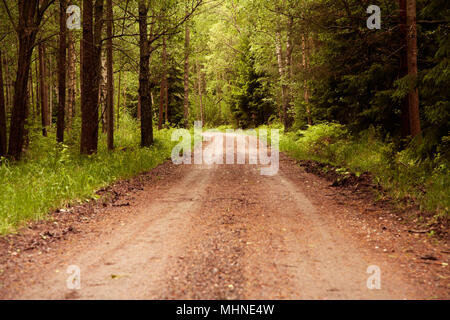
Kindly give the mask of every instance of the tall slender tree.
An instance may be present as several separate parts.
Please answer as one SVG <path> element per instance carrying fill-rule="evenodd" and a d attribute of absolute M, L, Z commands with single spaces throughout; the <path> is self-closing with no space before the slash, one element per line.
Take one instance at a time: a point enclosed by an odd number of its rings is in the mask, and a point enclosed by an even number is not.
<path fill-rule="evenodd" d="M 47 137 L 47 129 L 50 123 L 49 114 L 49 107 L 48 103 L 49 101 L 48 95 L 49 89 L 47 82 L 47 70 L 45 60 L 45 51 L 46 53 L 45 43 L 41 42 L 38 46 L 39 56 L 38 54 L 39 64 L 39 81 L 40 93 L 41 117 L 42 133 L 44 137 Z"/>
<path fill-rule="evenodd" d="M 101 43 L 103 19 L 104 0 L 90 0 L 83 0 L 83 29 L 82 52 L 82 84 L 81 105 L 82 117 L 81 140 L 81 154 L 92 154 L 97 152 L 98 144 L 99 95 L 98 94 L 100 78 L 101 52 Z"/>
<path fill-rule="evenodd" d="M 150 68 L 149 64 L 150 60 L 150 46 L 148 34 L 147 16 L 149 9 L 147 0 L 139 0 L 139 23 L 140 45 L 140 61 L 139 84 L 139 94 L 141 110 L 141 147 L 150 147 L 153 143 L 153 132 L 152 109 L 150 91 Z"/>
<path fill-rule="evenodd" d="M 67 108 L 68 112 L 67 123 L 68 128 L 71 129 L 73 120 L 75 116 L 76 89 L 77 82 L 76 79 L 76 62 L 75 45 L 73 37 L 73 31 L 69 30 L 68 33 L 68 53 L 67 57 L 68 61 L 68 89 L 67 93 L 68 97 L 67 102 Z"/>
<path fill-rule="evenodd" d="M 277 58 L 278 66 L 278 72 L 280 77 L 281 89 L 281 100 L 280 117 L 286 129 L 290 128 L 289 127 L 288 114 L 288 88 L 286 82 L 286 71 L 285 64 L 284 53 L 282 45 L 281 27 L 279 25 L 276 31 L 275 38 L 276 43 L 275 46 Z"/>
<path fill-rule="evenodd" d="M 292 37 L 294 21 L 293 17 L 289 16 L 287 25 L 286 48 L 285 66 L 286 96 L 286 104 L 284 112 L 285 124 L 285 129 L 288 130 L 292 127 L 293 122 L 292 111 L 292 102 L 293 98 L 292 91 L 292 86 L 291 84 L 293 75 L 292 72 L 292 68 L 293 44 Z"/>
<path fill-rule="evenodd" d="M 406 13 L 407 23 L 407 58 L 408 74 L 416 80 L 418 73 L 417 58 L 418 54 L 417 49 L 417 35 L 416 12 L 416 0 L 407 0 L 407 9 Z M 409 93 L 408 99 L 409 101 L 409 117 L 410 133 L 413 138 L 421 134 L 421 129 L 419 107 L 419 95 L 417 86 Z"/>
<path fill-rule="evenodd" d="M 19 46 L 16 79 L 14 85 L 13 109 L 12 110 L 9 143 L 8 156 L 13 159 L 18 160 L 21 158 L 24 139 L 26 117 L 27 105 L 27 86 L 32 55 L 38 31 L 45 12 L 54 0 L 18 0 L 19 23 L 14 27 L 18 36 L 18 40 Z"/>
<path fill-rule="evenodd" d="M 400 56 L 400 72 L 399 77 L 402 78 L 408 75 L 407 52 L 407 40 L 408 34 L 406 24 L 407 24 L 406 11 L 406 0 L 399 0 L 400 13 L 399 18 L 399 29 L 402 37 L 405 42 L 401 43 Z M 401 135 L 404 140 L 411 134 L 410 128 L 409 109 L 409 97 L 407 97 L 402 100 L 401 105 Z"/>
<path fill-rule="evenodd" d="M 304 78 L 303 82 L 304 82 L 303 86 L 304 92 L 304 99 L 307 117 L 308 124 L 312 126 L 311 112 L 309 102 L 310 94 L 309 89 L 310 91 L 309 86 L 307 78 L 307 74 L 309 73 L 309 53 L 307 41 L 309 37 L 308 35 L 302 34 L 302 64 L 304 72 Z"/>
<path fill-rule="evenodd" d="M 4 91 L 3 70 L 3 66 L 2 53 L 0 49 L 0 157 L 5 156 L 7 151 L 7 136 L 6 119 L 5 100 Z"/>
<path fill-rule="evenodd" d="M 204 122 L 204 112 L 203 93 L 203 76 L 202 69 L 200 65 L 197 60 L 196 68 L 197 70 L 197 79 L 199 101 L 200 114 L 200 118 L 203 124 Z"/>
<path fill-rule="evenodd" d="M 101 112 L 101 114 L 100 118 L 102 126 L 101 127 L 103 133 L 107 133 L 107 113 L 106 109 L 107 91 L 107 59 L 104 51 L 102 51 L 101 62 L 99 88 L 99 104 Z"/>
<path fill-rule="evenodd" d="M 114 150 L 114 95 L 113 56 L 113 45 L 112 41 L 113 33 L 113 11 L 112 0 L 107 0 L 107 99 L 106 103 L 107 119 L 107 145 L 109 150 Z"/>
<path fill-rule="evenodd" d="M 163 114 L 165 114 L 165 122 L 168 123 L 168 97 L 167 68 L 167 54 L 166 41 L 166 37 L 163 37 L 162 60 L 162 73 L 160 91 L 160 99 L 159 114 L 159 118 L 158 129 L 161 130 L 163 125 Z"/>
<path fill-rule="evenodd" d="M 36 106 L 35 102 L 34 89 L 33 74 L 32 65 L 30 65 L 29 85 L 29 89 L 31 96 L 31 102 L 32 106 Z M 35 109 L 34 111 L 36 111 Z"/>
<path fill-rule="evenodd" d="M 186 21 L 185 26 L 185 47 L 184 70 L 184 126 L 185 128 L 189 128 L 189 68 L 190 46 L 190 30 L 188 21 Z M 186 8 L 186 16 L 190 15 L 189 14 L 188 10 Z"/>
<path fill-rule="evenodd" d="M 11 96 L 10 89 L 11 83 L 9 73 L 10 73 L 9 70 L 8 62 L 9 60 L 5 55 L 3 60 L 4 66 L 4 76 L 5 96 L 5 108 L 6 110 L 10 109 L 11 105 Z"/>
<path fill-rule="evenodd" d="M 120 114 L 121 96 L 121 91 L 122 73 L 120 70 L 119 72 L 118 86 L 117 101 L 117 107 L 116 105 L 117 113 L 116 128 L 119 129 L 120 123 Z"/>
<path fill-rule="evenodd" d="M 59 22 L 60 26 L 59 45 L 58 68 L 58 94 L 59 102 L 58 106 L 57 127 L 57 140 L 60 144 L 64 142 L 65 119 L 66 101 L 66 71 L 67 59 L 66 55 L 67 51 L 67 37 L 66 14 L 67 4 L 66 0 L 60 0 L 60 9 Z"/>

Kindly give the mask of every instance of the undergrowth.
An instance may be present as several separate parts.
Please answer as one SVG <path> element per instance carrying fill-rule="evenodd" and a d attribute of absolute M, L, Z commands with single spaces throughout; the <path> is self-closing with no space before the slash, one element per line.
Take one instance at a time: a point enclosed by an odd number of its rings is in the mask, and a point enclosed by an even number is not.
<path fill-rule="evenodd" d="M 96 155 L 88 156 L 79 155 L 78 132 L 77 123 L 67 138 L 67 144 L 57 144 L 54 131 L 50 130 L 48 138 L 42 137 L 37 129 L 30 133 L 30 148 L 21 162 L 13 164 L 3 163 L 0 167 L 0 235 L 15 231 L 24 221 L 45 219 L 47 215 L 51 210 L 63 207 L 71 203 L 88 201 L 96 197 L 96 191 L 121 179 L 126 179 L 151 169 L 162 163 L 169 158 L 174 144 L 171 140 L 172 129 L 155 130 L 155 144 L 150 148 L 139 148 L 140 131 L 137 123 L 129 117 L 122 117 L 120 127 L 116 133 L 115 151 L 109 152 L 106 147 L 106 135 L 100 135 L 99 150 Z"/>
<path fill-rule="evenodd" d="M 450 166 L 449 161 L 439 153 L 432 158 L 423 158 L 417 154 L 417 148 L 413 143 L 403 151 L 398 151 L 394 143 L 383 141 L 373 128 L 361 133 L 358 137 L 353 137 L 344 126 L 337 124 L 320 124 L 310 127 L 306 130 L 282 134 L 280 140 L 280 150 L 299 160 L 313 160 L 343 168 L 356 174 L 357 176 L 365 172 L 371 172 L 376 183 L 380 185 L 386 193 L 400 204 L 405 202 L 418 204 L 422 210 L 434 212 L 436 217 L 442 217 L 449 218 L 450 199 L 449 195 L 450 185 Z"/>

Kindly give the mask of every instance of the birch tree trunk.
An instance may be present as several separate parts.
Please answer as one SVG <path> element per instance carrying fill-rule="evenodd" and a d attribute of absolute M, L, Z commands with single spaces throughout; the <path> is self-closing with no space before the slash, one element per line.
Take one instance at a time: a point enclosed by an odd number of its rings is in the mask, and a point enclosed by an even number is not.
<path fill-rule="evenodd" d="M 101 70 L 100 74 L 101 74 L 99 86 L 99 104 L 101 108 L 101 116 L 102 128 L 102 132 L 105 133 L 107 132 L 107 120 L 106 109 L 107 87 L 107 68 L 106 63 L 107 65 L 106 57 L 103 51 L 101 59 Z"/>

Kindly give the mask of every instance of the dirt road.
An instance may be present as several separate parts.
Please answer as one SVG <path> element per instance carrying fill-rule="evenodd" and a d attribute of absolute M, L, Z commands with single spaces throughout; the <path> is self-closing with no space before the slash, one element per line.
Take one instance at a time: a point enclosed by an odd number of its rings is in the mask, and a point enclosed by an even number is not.
<path fill-rule="evenodd" d="M 96 211 L 96 219 L 78 224 L 76 232 L 48 245 L 48 250 L 32 249 L 10 257 L 1 276 L 0 297 L 18 299 L 389 299 L 448 298 L 449 285 L 448 256 L 442 243 L 434 244 L 421 235 L 413 235 L 406 233 L 390 214 L 371 207 L 369 203 L 358 202 L 318 177 L 305 172 L 290 159 L 281 154 L 279 173 L 273 176 L 262 176 L 258 165 L 175 165 L 168 163 L 157 169 L 140 190 L 127 193 L 118 205 L 106 205 Z M 67 289 L 67 268 L 71 265 L 79 266 L 81 273 L 81 290 Z M 381 289 L 370 290 L 367 286 L 368 266 L 378 266 L 381 272 Z M 433 254 L 440 260 L 429 264 L 421 263 L 422 252 Z M 205 148 L 218 148 L 213 142 Z M 421 246 L 419 253 L 414 247 L 418 242 Z M 249 153 L 257 152 L 250 147 Z"/>

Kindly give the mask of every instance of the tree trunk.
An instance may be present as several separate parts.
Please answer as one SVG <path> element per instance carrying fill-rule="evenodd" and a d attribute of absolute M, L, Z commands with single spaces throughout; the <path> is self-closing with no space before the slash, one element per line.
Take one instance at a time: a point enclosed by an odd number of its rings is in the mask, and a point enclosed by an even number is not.
<path fill-rule="evenodd" d="M 39 71 L 40 92 L 41 116 L 42 132 L 44 137 L 47 137 L 47 127 L 49 126 L 49 122 L 48 115 L 49 115 L 48 108 L 49 110 L 48 101 L 48 86 L 46 82 L 46 78 L 47 72 L 46 73 L 45 54 L 45 45 L 41 42 L 38 47 L 39 53 Z"/>
<path fill-rule="evenodd" d="M 67 104 L 68 104 L 67 108 L 68 112 L 68 128 L 71 128 L 75 114 L 76 89 L 76 69 L 75 60 L 76 62 L 75 53 L 75 47 L 73 37 L 73 31 L 68 31 L 68 99 Z"/>
<path fill-rule="evenodd" d="M 123 92 L 124 100 L 124 109 L 127 110 L 127 84 L 125 80 L 124 87 L 124 94 Z M 138 97 L 138 101 L 139 107 L 138 109 L 140 110 L 140 97 Z M 139 119 L 140 121 L 140 116 Z"/>
<path fill-rule="evenodd" d="M 60 144 L 64 142 L 65 119 L 66 89 L 66 63 L 67 65 L 66 57 L 67 45 L 66 28 L 67 30 L 66 21 L 66 13 L 67 5 L 66 0 L 60 0 L 60 32 L 59 47 L 58 70 L 58 94 L 59 102 L 58 106 L 57 129 L 57 140 Z"/>
<path fill-rule="evenodd" d="M 162 72 L 160 86 L 159 108 L 158 123 L 158 130 L 161 130 L 163 126 L 164 110 L 164 96 L 166 81 L 165 59 L 165 47 L 166 43 L 165 41 L 165 37 L 163 37 L 163 49 L 161 58 L 162 60 Z"/>
<path fill-rule="evenodd" d="M 38 67 L 39 69 L 39 59 L 37 60 L 35 60 L 35 69 L 36 87 L 36 118 L 40 118 L 39 117 L 41 113 L 40 96 L 40 89 L 39 72 Z"/>
<path fill-rule="evenodd" d="M 119 71 L 118 89 L 117 100 L 117 122 L 116 126 L 118 130 L 119 128 L 120 116 L 120 112 L 121 94 L 121 85 L 122 73 L 123 72 Z"/>
<path fill-rule="evenodd" d="M 153 92 L 151 89 L 150 92 L 151 101 L 152 107 L 154 104 L 154 97 Z"/>
<path fill-rule="evenodd" d="M 291 85 L 292 77 L 292 55 L 293 51 L 292 38 L 293 19 L 291 16 L 289 19 L 288 26 L 286 44 L 286 49 L 285 72 L 286 85 L 285 100 L 286 98 L 285 105 L 286 105 L 284 113 L 284 117 L 286 117 L 285 123 L 285 129 L 288 130 L 292 127 L 293 122 L 293 118 L 291 114 L 292 104 L 292 89 Z"/>
<path fill-rule="evenodd" d="M 199 101 L 200 113 L 201 121 L 204 125 L 204 115 L 203 96 L 203 82 L 202 71 L 200 66 L 197 61 L 198 84 L 198 89 Z"/>
<path fill-rule="evenodd" d="M 169 91 L 169 84 L 167 76 L 167 74 L 166 72 L 164 91 L 164 96 L 165 114 L 165 122 L 168 126 L 170 121 L 169 106 L 169 95 L 168 97 Z M 167 61 L 166 62 L 167 64 Z"/>
<path fill-rule="evenodd" d="M 285 127 L 285 130 L 289 130 L 288 113 L 287 87 L 286 83 L 284 59 L 283 58 L 283 51 L 281 43 L 281 31 L 276 31 L 276 51 L 278 64 L 279 76 L 280 74 L 281 92 L 282 106 L 280 111 L 281 111 L 282 120 Z"/>
<path fill-rule="evenodd" d="M 189 128 L 189 67 L 190 45 L 190 31 L 189 24 L 186 20 L 185 25 L 185 47 L 184 70 L 184 126 L 186 129 Z"/>
<path fill-rule="evenodd" d="M 162 71 L 160 91 L 159 119 L 158 128 L 160 131 L 163 125 L 163 121 L 168 124 L 168 94 L 167 71 L 167 56 L 166 39 L 167 38 L 163 37 L 162 63 Z M 165 122 L 163 119 L 163 113 L 165 117 Z"/>
<path fill-rule="evenodd" d="M 199 87 L 198 82 L 199 82 L 198 78 L 198 60 L 197 58 L 195 64 L 194 68 L 195 68 L 194 72 L 197 76 L 194 80 L 194 87 L 197 91 L 197 98 L 201 97 L 199 96 L 198 87 Z M 195 120 L 198 121 L 200 114 L 200 103 L 199 100 L 196 104 L 195 113 Z"/>
<path fill-rule="evenodd" d="M 416 79 L 418 74 L 417 58 L 418 54 L 417 49 L 417 37 L 416 14 L 416 0 L 407 0 L 407 33 L 408 31 L 407 40 L 407 58 L 408 74 Z M 408 98 L 409 104 L 409 116 L 410 132 L 412 137 L 415 137 L 421 134 L 420 116 L 419 109 L 419 98 L 418 89 L 416 86 L 409 94 Z"/>
<path fill-rule="evenodd" d="M 31 96 L 31 105 L 35 108 L 36 108 L 34 92 L 33 79 L 33 74 L 32 65 L 30 65 L 29 85 L 29 88 Z M 38 111 L 34 109 L 33 111 Z M 37 112 L 33 113 L 36 114 L 36 113 Z"/>
<path fill-rule="evenodd" d="M 38 0 L 18 0 L 19 13 L 18 36 L 19 41 L 18 58 L 16 80 L 14 86 L 15 87 L 11 120 L 9 142 L 8 156 L 13 159 L 17 160 L 21 157 L 24 139 L 25 126 L 27 107 L 27 86 L 31 62 L 31 58 L 38 30 L 43 13 L 46 10 L 41 10 L 38 5 Z"/>
<path fill-rule="evenodd" d="M 83 0 L 83 39 L 82 62 L 82 84 L 81 105 L 82 117 L 81 140 L 81 154 L 92 154 L 97 152 L 98 144 L 98 113 L 100 70 L 101 58 L 101 45 L 103 6 L 103 0 L 96 0 L 94 5 L 94 0 Z"/>
<path fill-rule="evenodd" d="M 138 98 L 137 111 L 137 118 L 140 122 L 141 118 L 142 111 L 141 106 L 141 98 L 139 94 Z"/>
<path fill-rule="evenodd" d="M 143 0 L 139 0 L 139 22 L 140 44 L 140 61 L 139 84 L 139 93 L 141 108 L 141 147 L 150 147 L 153 143 L 152 107 L 151 104 L 149 75 L 150 71 L 149 65 L 150 59 L 150 46 L 148 37 L 147 22 L 147 16 L 148 12 L 147 1 Z"/>
<path fill-rule="evenodd" d="M 8 61 L 6 57 L 6 55 L 3 60 L 4 66 L 5 66 L 4 71 L 4 78 L 5 96 L 5 110 L 8 110 L 11 104 L 10 102 L 11 100 L 10 93 L 10 89 L 9 72 Z"/>
<path fill-rule="evenodd" d="M 84 42 L 83 38 L 81 38 L 80 43 L 80 80 L 78 83 L 78 88 L 77 88 L 81 98 L 82 83 L 83 79 L 82 80 L 83 68 L 83 53 L 84 51 L 83 46 L 83 42 Z M 80 108 L 81 110 L 81 107 Z"/>
<path fill-rule="evenodd" d="M 307 120 L 309 125 L 312 125 L 311 114 L 309 103 L 309 87 L 308 83 L 307 76 L 309 73 L 309 52 L 307 46 L 307 42 L 306 37 L 303 33 L 302 36 L 302 62 L 304 73 L 304 98 L 307 116 Z"/>
<path fill-rule="evenodd" d="M 400 78 L 407 76 L 408 72 L 408 67 L 407 60 L 408 62 L 407 53 L 407 36 L 408 34 L 406 25 L 407 21 L 406 16 L 406 0 L 399 0 L 400 12 L 400 17 L 399 28 L 401 35 L 402 39 L 404 39 L 404 44 L 400 52 Z M 402 139 L 407 139 L 411 132 L 410 130 L 409 115 L 409 101 L 408 97 L 403 99 L 401 106 L 401 135 Z"/>
<path fill-rule="evenodd" d="M 3 71 L 2 54 L 0 49 L 0 158 L 6 155 L 7 149 L 7 138 L 6 117 L 5 101 L 4 92 Z"/>
<path fill-rule="evenodd" d="M 51 128 L 53 124 L 53 91 L 55 87 L 54 86 L 53 80 L 52 59 L 50 54 L 46 65 L 46 73 L 48 78 L 48 82 L 46 82 L 47 86 L 47 92 L 48 106 L 47 110 L 48 112 L 47 116 L 48 122 L 48 127 Z"/>
<path fill-rule="evenodd" d="M 162 130 L 163 125 L 163 121 L 164 115 L 163 116 L 164 110 L 164 81 L 162 78 L 160 86 L 160 98 L 159 105 L 158 124 L 158 130 Z"/>
<path fill-rule="evenodd" d="M 113 49 L 112 45 L 113 27 L 113 15 L 112 0 L 107 0 L 107 60 L 107 102 L 106 100 L 107 108 L 107 128 L 108 138 L 107 140 L 108 150 L 114 150 L 114 92 L 113 59 Z"/>
<path fill-rule="evenodd" d="M 29 146 L 30 141 L 29 136 L 29 126 L 30 122 L 29 117 L 30 110 L 29 101 L 30 103 L 29 97 L 30 95 L 29 88 L 27 88 L 25 100 L 26 109 L 25 112 L 25 120 L 24 139 L 24 144 L 23 149 L 25 149 L 26 150 Z"/>
<path fill-rule="evenodd" d="M 101 59 L 101 70 L 100 74 L 101 74 L 99 86 L 99 105 L 101 109 L 102 132 L 105 133 L 107 132 L 107 114 L 106 110 L 107 88 L 107 68 L 106 64 L 107 64 L 106 58 L 103 51 Z"/>

